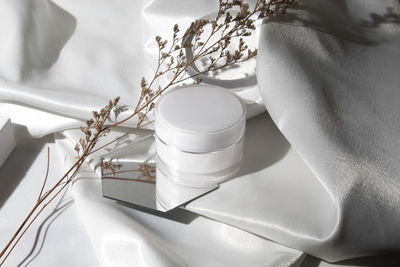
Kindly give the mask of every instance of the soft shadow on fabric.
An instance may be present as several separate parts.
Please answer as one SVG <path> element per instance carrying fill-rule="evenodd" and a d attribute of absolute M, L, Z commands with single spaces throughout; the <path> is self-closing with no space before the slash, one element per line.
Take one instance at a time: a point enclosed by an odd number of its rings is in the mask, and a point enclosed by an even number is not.
<path fill-rule="evenodd" d="M 24 139 L 20 140 L 19 135 L 17 135 L 17 146 L 11 154 L 4 164 L 0 169 L 0 209 L 8 198 L 13 192 L 18 185 L 21 180 L 26 174 L 33 162 L 44 146 L 52 141 L 50 136 L 32 141 L 32 139 Z M 11 173 L 14 175 L 9 175 Z"/>
<path fill-rule="evenodd" d="M 331 1 L 316 1 L 304 0 L 297 5 L 287 14 L 278 18 L 273 18 L 266 19 L 264 23 L 277 21 L 281 23 L 296 25 L 305 27 L 329 34 L 344 40 L 365 45 L 375 45 L 385 41 L 389 37 L 384 35 L 370 34 L 371 30 L 376 29 L 385 24 L 400 24 L 400 14 L 396 13 L 395 9 L 390 5 L 383 10 L 375 11 L 361 15 L 356 19 L 354 13 L 354 6 L 349 6 L 349 1 L 345 0 Z M 400 1 L 398 4 L 400 9 Z"/>
<path fill-rule="evenodd" d="M 337 262 L 334 266 L 358 266 L 379 267 L 383 267 L 381 266 L 390 267 L 395 267 L 400 266 L 400 255 L 380 255 L 378 256 L 372 256 L 354 259 Z M 312 267 L 325 266 L 323 261 L 320 259 L 310 255 L 307 256 L 300 266 L 301 267 Z"/>
<path fill-rule="evenodd" d="M 290 147 L 290 145 L 272 120 L 268 113 L 263 113 L 247 121 L 243 157 L 241 168 L 235 177 L 239 177 L 259 171 L 267 167 L 272 165 L 284 157 L 287 153 Z"/>
<path fill-rule="evenodd" d="M 50 227 L 53 222 L 61 215 L 73 204 L 73 200 L 61 201 L 64 200 L 64 196 L 60 200 L 57 205 L 54 209 L 41 223 L 38 229 L 37 228 L 35 239 L 31 249 L 25 257 L 17 266 L 20 267 L 25 266 L 29 266 L 41 252 L 46 240 L 47 234 Z M 42 237 L 40 241 L 41 235 Z"/>
<path fill-rule="evenodd" d="M 0 23 L 4 23 L 8 26 L 2 30 L 13 32 L 4 39 L 1 39 L 1 45 L 0 59 L 5 63 L 10 62 L 5 69 L 0 69 L 0 77 L 6 80 L 15 82 L 27 80 L 34 74 L 50 69 L 57 60 L 62 50 L 74 32 L 77 24 L 75 17 L 49 0 L 35 0 L 33 1 L 11 1 L 4 3 L 4 12 L 8 14 L 3 18 L 4 22 L 0 17 Z"/>
<path fill-rule="evenodd" d="M 133 209 L 140 212 L 143 212 L 163 218 L 169 220 L 184 224 L 189 224 L 198 217 L 199 217 L 199 215 L 195 213 L 182 208 L 176 208 L 171 210 L 167 212 L 163 212 L 155 210 L 148 209 L 141 206 L 135 205 L 130 203 L 126 203 L 118 201 L 117 203 L 121 206 L 120 207 L 116 206 L 117 208 L 122 210 L 125 214 L 126 213 L 127 209 L 123 209 L 123 207 L 127 207 L 131 209 Z M 136 216 L 132 215 L 132 213 L 128 212 L 129 215 L 135 217 L 135 220 L 140 221 L 140 218 Z"/>
<path fill-rule="evenodd" d="M 23 74 L 28 73 L 33 69 L 44 70 L 48 69 L 57 61 L 62 49 L 72 35 L 76 27 L 76 19 L 70 14 L 52 2 L 47 0 L 45 1 L 30 1 L 31 8 L 29 23 L 26 26 L 26 36 L 25 45 L 26 61 L 23 65 Z"/>

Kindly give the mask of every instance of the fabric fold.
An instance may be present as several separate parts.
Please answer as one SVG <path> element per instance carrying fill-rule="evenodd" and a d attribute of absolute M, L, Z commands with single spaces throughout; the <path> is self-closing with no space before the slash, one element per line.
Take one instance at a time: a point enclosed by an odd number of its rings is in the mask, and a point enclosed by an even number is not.
<path fill-rule="evenodd" d="M 79 215 L 87 231 L 101 266 L 244 266 L 299 266 L 306 254 L 301 251 L 283 246 L 254 234 L 214 220 L 208 219 L 195 213 L 182 209 L 178 209 L 171 213 L 161 216 L 157 216 L 119 204 L 112 200 L 103 198 L 101 190 L 101 181 L 95 171 L 99 160 L 99 155 L 93 155 L 88 164 L 84 164 L 80 170 L 72 186 L 72 192 Z M 71 144 L 79 137 L 80 131 L 65 131 L 63 135 L 57 134 L 56 143 L 65 156 L 64 163 L 67 169 L 73 163 L 75 153 Z M 148 134 L 148 131 L 139 131 L 126 138 L 125 140 L 135 139 L 139 136 Z M 108 142 L 123 132 L 116 131 L 109 136 L 103 142 Z"/>
<path fill-rule="evenodd" d="M 398 103 L 400 99 L 398 70 L 400 66 L 400 25 L 398 20 L 400 12 L 400 3 L 396 1 L 340 1 L 334 4 L 329 1 L 301 1 L 298 10 L 279 20 L 267 22 L 262 27 L 257 65 L 258 80 L 266 106 L 276 124 L 331 196 L 338 211 L 338 222 L 328 239 L 315 242 L 309 249 L 296 242 L 297 247 L 317 256 L 333 261 L 354 257 L 400 250 L 400 233 L 398 229 L 400 214 L 400 194 L 399 165 L 400 155 L 398 151 L 400 109 Z M 299 237 L 293 236 L 289 244 Z"/>
<path fill-rule="evenodd" d="M 0 1 L 0 9 L 4 12 L 0 19 L 0 29 L 4 33 L 0 39 L 0 111 L 3 116 L 9 117 L 25 131 L 27 135 L 37 137 L 75 127 L 82 121 L 90 118 L 92 111 L 104 107 L 110 99 L 121 96 L 120 105 L 128 110 L 118 118 L 122 119 L 135 107 L 141 93 L 140 82 L 142 77 L 151 78 L 156 68 L 158 49 L 154 38 L 158 35 L 166 39 L 171 38 L 174 24 L 178 22 L 183 33 L 194 19 L 209 15 L 216 11 L 217 3 L 212 1 L 203 2 L 178 0 L 167 3 L 163 1 L 133 1 L 123 0 L 111 8 L 108 0 L 63 1 L 59 0 L 17 0 L 15 1 Z M 235 90 L 247 102 L 249 118 L 265 111 L 261 96 L 256 86 Z M 129 127 L 135 127 L 137 122 L 133 119 L 123 125 Z M 23 113 L 35 113 L 35 117 L 25 118 Z M 47 114 L 51 114 L 51 124 L 42 123 L 50 118 Z M 163 77 L 164 82 L 170 77 Z"/>

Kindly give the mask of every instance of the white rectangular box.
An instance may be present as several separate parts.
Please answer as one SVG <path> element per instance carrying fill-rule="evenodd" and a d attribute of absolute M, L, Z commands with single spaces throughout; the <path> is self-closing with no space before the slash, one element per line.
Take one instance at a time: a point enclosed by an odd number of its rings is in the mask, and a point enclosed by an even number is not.
<path fill-rule="evenodd" d="M 2 165 L 8 157 L 15 147 L 16 143 L 15 144 L 15 139 L 13 127 L 9 118 L 4 117 L 0 116 L 0 168 Z"/>

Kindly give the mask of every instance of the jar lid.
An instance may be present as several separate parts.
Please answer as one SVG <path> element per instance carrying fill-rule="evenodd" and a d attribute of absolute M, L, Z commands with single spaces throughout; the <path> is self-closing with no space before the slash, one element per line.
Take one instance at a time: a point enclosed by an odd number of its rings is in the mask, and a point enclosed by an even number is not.
<path fill-rule="evenodd" d="M 244 102 L 237 96 L 228 90 L 220 87 L 207 85 L 188 85 L 170 91 L 161 96 L 155 107 L 155 132 L 159 139 L 167 145 L 186 152 L 199 153 L 208 153 L 226 148 L 238 142 L 243 137 L 245 129 L 245 118 L 246 110 Z"/>

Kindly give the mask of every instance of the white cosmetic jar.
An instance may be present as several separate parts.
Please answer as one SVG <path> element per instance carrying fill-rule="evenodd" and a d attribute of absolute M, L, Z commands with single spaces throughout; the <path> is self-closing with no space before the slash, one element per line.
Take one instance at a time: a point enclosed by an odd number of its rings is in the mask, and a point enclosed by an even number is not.
<path fill-rule="evenodd" d="M 209 85 L 190 85 L 174 89 L 161 96 L 155 107 L 155 126 L 157 157 L 157 195 L 163 195 L 168 194 L 168 188 L 161 188 L 161 184 L 173 184 L 195 188 L 205 188 L 212 187 L 230 178 L 239 170 L 242 157 L 246 118 L 246 110 L 244 102 L 233 93 L 226 89 Z"/>

